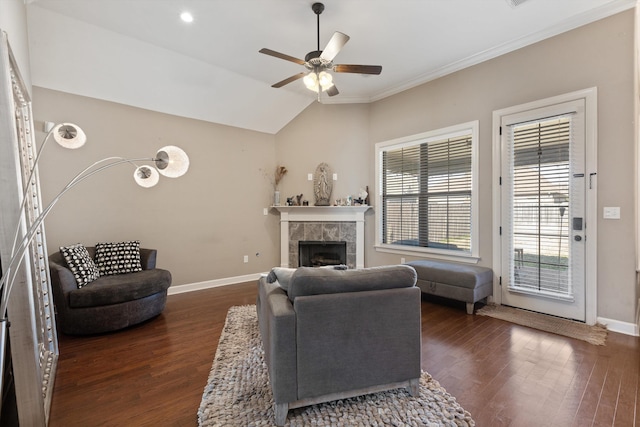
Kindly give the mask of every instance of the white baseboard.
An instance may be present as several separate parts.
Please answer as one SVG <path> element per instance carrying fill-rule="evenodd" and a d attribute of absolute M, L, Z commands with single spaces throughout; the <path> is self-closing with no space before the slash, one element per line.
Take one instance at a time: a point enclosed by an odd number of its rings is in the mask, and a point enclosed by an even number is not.
<path fill-rule="evenodd" d="M 638 300 L 636 316 L 636 323 L 638 328 L 640 329 L 640 297 Z"/>
<path fill-rule="evenodd" d="M 639 332 L 638 325 L 633 323 L 619 321 L 619 320 L 610 319 L 601 317 L 597 317 L 597 323 L 605 325 L 609 331 L 616 332 L 628 335 L 635 336 L 639 336 Z"/>
<path fill-rule="evenodd" d="M 170 286 L 168 290 L 168 295 L 172 295 L 208 289 L 212 288 L 257 280 L 265 273 L 256 273 L 247 275 L 232 277 L 201 282 L 176 286 Z"/>

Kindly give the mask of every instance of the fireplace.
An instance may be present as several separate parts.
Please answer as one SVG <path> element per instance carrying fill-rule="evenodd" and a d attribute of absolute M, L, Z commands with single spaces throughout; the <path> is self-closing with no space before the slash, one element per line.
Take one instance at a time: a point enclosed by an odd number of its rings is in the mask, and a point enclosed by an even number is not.
<path fill-rule="evenodd" d="M 372 207 L 365 206 L 273 206 L 280 212 L 280 219 L 281 267 L 295 267 L 303 265 L 300 261 L 300 243 L 306 241 L 313 241 L 325 243 L 331 243 L 346 242 L 346 265 L 350 268 L 364 268 L 364 234 L 365 212 Z"/>
<path fill-rule="evenodd" d="M 312 267 L 316 267 L 347 264 L 347 241 L 298 241 L 299 251 L 299 266 Z"/>

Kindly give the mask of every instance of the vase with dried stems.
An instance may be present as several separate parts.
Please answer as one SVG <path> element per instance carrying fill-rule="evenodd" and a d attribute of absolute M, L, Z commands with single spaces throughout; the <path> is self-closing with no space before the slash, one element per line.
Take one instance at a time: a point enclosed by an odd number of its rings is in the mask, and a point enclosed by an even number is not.
<path fill-rule="evenodd" d="M 280 206 L 280 193 L 278 189 L 279 184 L 288 171 L 287 171 L 286 167 L 280 165 L 276 167 L 273 177 L 269 177 L 273 187 L 274 191 L 274 206 Z"/>

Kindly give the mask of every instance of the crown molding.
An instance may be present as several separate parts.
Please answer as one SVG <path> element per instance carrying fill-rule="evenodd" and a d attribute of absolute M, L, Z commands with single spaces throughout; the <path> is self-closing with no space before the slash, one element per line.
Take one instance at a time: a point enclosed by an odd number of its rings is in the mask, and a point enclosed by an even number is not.
<path fill-rule="evenodd" d="M 436 69 L 427 72 L 390 89 L 373 95 L 368 101 L 361 99 L 359 102 L 374 102 L 399 93 L 431 81 L 495 58 L 519 49 L 608 17 L 636 7 L 637 0 L 620 0 L 611 2 L 589 11 L 575 16 L 549 28 L 528 35 L 494 47 Z"/>

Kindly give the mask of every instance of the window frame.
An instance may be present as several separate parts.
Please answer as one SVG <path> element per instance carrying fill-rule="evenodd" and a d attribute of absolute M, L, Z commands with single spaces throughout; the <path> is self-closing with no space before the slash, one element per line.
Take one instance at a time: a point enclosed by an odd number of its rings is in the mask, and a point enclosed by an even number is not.
<path fill-rule="evenodd" d="M 427 256 L 431 258 L 456 260 L 464 262 L 477 263 L 479 259 L 479 245 L 478 240 L 479 220 L 478 216 L 479 208 L 478 204 L 479 194 L 478 176 L 479 172 L 479 120 L 468 122 L 395 139 L 381 142 L 375 144 L 375 206 L 380 207 L 375 212 L 375 249 L 379 252 L 421 257 Z M 470 251 L 465 251 L 383 243 L 383 234 L 382 173 L 383 153 L 387 151 L 463 136 L 464 135 L 471 135 L 471 222 Z"/>

